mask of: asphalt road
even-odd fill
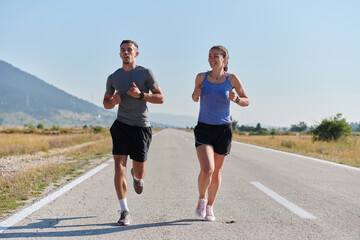
[[[80,179],[78,185],[63,189],[64,194],[60,193],[47,199],[49,203],[20,212],[17,217],[18,221],[9,218],[7,223],[12,220],[14,224],[9,228],[4,221],[0,223],[0,238],[21,239],[195,239],[360,239],[360,169],[350,168],[328,164],[311,159],[241,144],[233,143],[232,151],[224,166],[222,185],[214,206],[216,222],[206,222],[195,217],[194,213],[197,202],[197,178],[199,167],[194,146],[193,134],[172,129],[166,129],[155,135],[150,149],[144,191],[140,196],[133,191],[130,172],[131,161],[128,162],[128,203],[133,221],[130,226],[120,227],[116,225],[119,215],[119,206],[113,184],[113,161],[109,161],[86,179]]]

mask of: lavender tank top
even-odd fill
[[[212,125],[219,125],[231,123],[230,114],[230,106],[229,93],[232,88],[229,78],[228,74],[226,72],[226,80],[222,83],[218,84],[212,83],[207,80],[208,72],[206,72],[202,84],[203,86],[201,90],[200,103],[200,108],[198,120],[200,122]]]

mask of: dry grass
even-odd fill
[[[356,167],[360,167],[360,136],[349,137],[335,142],[327,142],[319,141],[313,142],[311,136],[247,136],[234,134],[234,140],[242,142],[265,147],[270,148],[317,158]]]
[[[10,213],[20,206],[25,204],[30,198],[40,195],[50,185],[55,187],[78,176],[88,169],[104,161],[111,156],[112,144],[111,137],[109,131],[105,130],[95,134],[90,130],[82,130],[80,131],[63,131],[65,134],[54,135],[50,135],[35,133],[19,133],[19,131],[13,131],[16,133],[0,133],[0,217]],[[153,129],[154,133],[162,129]],[[9,168],[12,163],[15,166]],[[3,156],[7,157],[1,158]]]
[[[90,131],[86,132],[73,134],[63,134],[52,136],[47,135],[14,133],[12,134],[0,134],[0,153],[8,157],[0,158],[2,164],[6,164],[6,166],[0,166],[0,217],[4,214],[8,213],[27,202],[31,197],[35,197],[41,194],[49,185],[58,183],[65,179],[70,180],[93,166],[106,159],[105,157],[110,156],[112,146],[110,135],[108,131],[96,134]],[[15,166],[8,171],[4,170],[12,164]],[[48,153],[40,154],[38,151],[45,151]],[[31,155],[18,155],[20,154],[33,154]]]
[[[90,146],[84,146],[64,153],[64,156],[68,158],[79,159],[90,159],[102,157],[105,155],[110,155],[112,151],[112,141],[110,137],[110,135],[108,138],[98,141],[97,141],[89,147]]]
[[[104,134],[97,134],[90,132],[84,132],[86,133],[72,134],[48,135],[15,133],[11,134],[5,133],[0,133],[0,157],[15,155],[28,154],[33,154],[40,151],[47,152],[51,149],[67,147],[86,142],[100,140],[98,139],[104,138]]]

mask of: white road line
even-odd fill
[[[354,167],[337,163],[319,159],[293,153],[286,152],[278,150],[267,148],[249,144],[233,141],[233,143],[237,144],[251,147],[261,149],[270,151],[284,154],[288,155],[302,158],[330,165],[344,168],[353,170],[360,171],[360,168],[356,167]]]
[[[0,223],[0,233],[19,222],[20,221],[39,209],[68,191],[85,180],[98,172],[104,168],[109,165],[106,163],[104,163],[93,169],[87,173],[78,178],[66,185],[61,188],[55,192],[40,200],[32,205],[13,215]]]
[[[302,218],[307,219],[315,219],[316,217],[299,207],[281,196],[276,193],[258,182],[251,182],[251,184],[269,196],[282,205],[287,208],[294,213]]]
[[[40,200],[32,205],[13,215],[8,218],[0,223],[0,233],[1,233],[10,227],[14,225],[34,212],[38,210],[50,202],[54,200],[71,189],[85,180],[98,172],[110,164],[106,163],[100,165],[84,175],[78,178],[72,182],[66,185],[55,192]],[[154,136],[158,135],[161,131],[154,133],[153,136]],[[111,159],[107,162],[113,162],[113,159]]]
[[[154,137],[159,134],[162,130],[160,130],[160,131],[153,134],[152,136]]]

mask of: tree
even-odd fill
[[[257,123],[257,124],[254,130],[252,131],[258,132],[262,132],[260,131],[265,132],[268,130],[266,128],[262,128],[260,124],[261,123]]]
[[[335,117],[332,117],[328,119],[324,119],[318,126],[316,126],[312,133],[313,133],[313,137],[314,141],[320,140],[321,141],[330,141],[334,140],[335,141],[339,139],[340,137],[347,136],[351,135],[351,128],[344,118],[342,118],[342,114],[338,113]]]
[[[235,130],[239,129],[238,128],[238,121],[234,120],[232,120],[231,125],[232,125],[232,129]]]
[[[300,122],[296,125],[295,123],[295,125],[291,125],[290,131],[293,132],[300,132],[304,131],[308,128],[305,122]]]
[[[261,127],[260,123],[258,123],[253,131],[249,133],[251,134],[248,135],[267,135],[270,133],[267,130],[267,129]]]
[[[254,131],[255,127],[251,126],[240,125],[242,126],[238,127],[239,132],[240,131],[244,131],[249,132]]]

